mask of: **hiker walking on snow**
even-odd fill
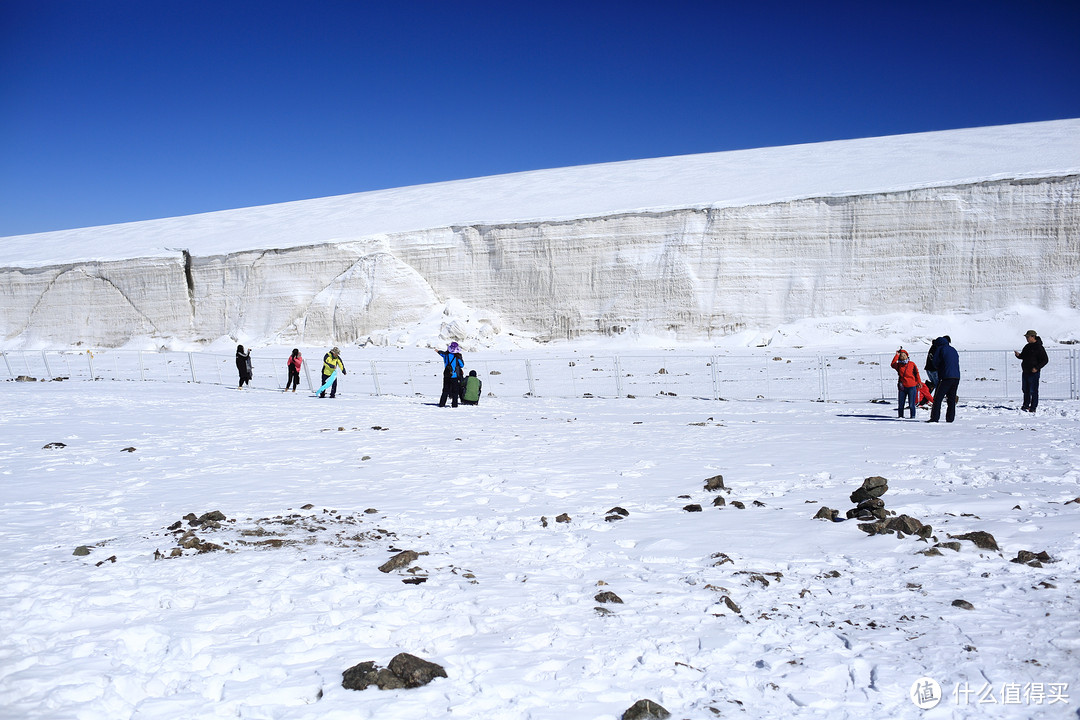
[[[236,353],[236,364],[239,376],[239,384],[238,389],[242,389],[245,385],[249,385],[253,375],[252,361],[250,355],[250,349],[245,352],[244,345],[238,345]]]
[[[1015,357],[1021,359],[1023,403],[1021,410],[1035,414],[1039,399],[1039,388],[1041,369],[1048,364],[1048,358],[1041,339],[1034,330],[1030,330],[1025,333],[1026,345],[1020,352],[1014,351]]]
[[[898,417],[903,419],[905,403],[910,406],[910,418],[914,418],[916,414],[916,406],[918,390],[922,383],[917,366],[909,360],[909,354],[901,347],[894,356],[890,366],[898,372]]]
[[[934,341],[935,349],[933,355],[934,366],[939,376],[934,393],[934,399],[930,418],[927,422],[939,422],[942,400],[947,402],[946,421],[950,423],[954,421],[957,401],[957,390],[960,378],[960,369],[958,352],[951,346],[951,338],[947,336],[941,336]]]
[[[288,375],[288,379],[285,390],[287,392],[291,389],[294,393],[299,384],[300,378],[299,373],[303,360],[299,349],[293,349],[291,356],[287,361]]]
[[[462,383],[463,361],[458,343],[452,341],[445,351],[435,351],[442,357],[444,364],[442,392],[439,403],[439,407],[445,407],[448,396],[451,401],[451,407],[457,407],[462,391]]]
[[[339,348],[335,346],[328,351],[324,357],[324,364],[322,368],[322,379],[319,396],[321,398],[325,398],[325,386],[329,378],[337,371],[343,376],[347,374],[342,360],[339,355]],[[330,398],[336,398],[337,383],[337,379],[335,378],[330,389]]]

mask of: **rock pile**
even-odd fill
[[[387,668],[380,667],[373,661],[362,662],[344,671],[342,685],[345,689],[364,690],[373,684],[383,690],[421,687],[439,677],[448,678],[447,673],[442,666],[406,653],[399,653],[390,662]]]

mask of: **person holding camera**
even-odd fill
[[[890,366],[898,372],[898,417],[903,419],[905,403],[910,407],[910,418],[916,418],[916,405],[918,390],[922,383],[916,363],[910,361],[908,353],[901,347],[894,356]]]
[[[1034,330],[1030,330],[1025,333],[1026,345],[1021,351],[1014,351],[1015,358],[1021,359],[1023,404],[1021,410],[1035,414],[1039,399],[1039,388],[1041,369],[1048,364],[1048,357],[1041,339]]]

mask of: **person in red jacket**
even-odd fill
[[[916,412],[916,400],[919,386],[923,384],[916,364],[910,361],[908,353],[901,347],[894,356],[891,365],[898,373],[898,417],[903,419],[905,402],[910,406],[910,418],[915,418]]]
[[[926,407],[933,402],[933,395],[932,390],[925,381],[918,386],[917,398],[917,402],[920,407]]]
[[[300,380],[299,374],[303,361],[303,359],[299,349],[293,349],[291,356],[287,361],[288,375],[288,379],[285,391],[291,390],[295,392]]]

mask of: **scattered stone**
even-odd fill
[[[886,528],[895,532],[916,535],[923,538],[928,538],[932,533],[932,527],[924,524],[916,519],[906,515],[901,515],[886,521]]]
[[[824,506],[818,509],[818,511],[814,517],[814,519],[822,519],[836,522],[838,518],[838,511]]]
[[[672,716],[669,712],[653,700],[643,699],[636,702],[622,714],[621,720],[663,720]]]
[[[76,548],[73,553],[74,556],[83,556],[90,555],[91,551],[90,547],[83,545]]]
[[[932,547],[918,552],[917,554],[928,556],[940,556],[943,554],[936,547]]]
[[[94,566],[99,567],[106,562],[116,563],[117,558],[115,555],[98,562]]]
[[[938,543],[933,546],[936,548],[945,548],[950,549],[956,552],[959,552],[961,548],[961,544],[958,542],[950,542],[944,542]]]
[[[384,690],[393,689],[414,688],[426,685],[438,677],[447,678],[446,670],[439,665],[406,653],[400,653],[391,660],[388,668],[381,668],[373,661],[365,661],[344,671],[342,686],[346,689],[363,690],[372,685]]]
[[[623,604],[623,600],[616,594],[610,591],[605,591],[594,596],[594,601],[601,603],[612,603]]]
[[[555,520],[558,523],[571,523],[571,518],[568,514],[564,513],[556,517]]]
[[[60,449],[66,447],[66,444],[62,442],[51,442],[43,446],[43,449]]]
[[[681,508],[687,512],[702,512],[702,507],[698,504],[689,504]]]
[[[741,608],[727,595],[723,595],[720,599],[720,602],[722,602],[733,612],[737,614],[742,614]]]
[[[389,573],[395,570],[403,568],[416,561],[419,557],[419,553],[411,550],[408,550],[398,553],[377,569],[384,573]]]
[[[314,508],[314,504],[309,503],[302,506],[301,507],[302,510],[309,510]]]
[[[25,375],[20,375],[15,378],[15,382],[35,382],[38,380],[33,377]]]
[[[968,610],[974,610],[974,606],[966,600],[960,599],[955,599],[951,604],[952,606],[957,607]]]
[[[136,448],[132,446],[128,446],[130,447],[123,448],[120,452],[125,452],[132,453],[136,451]]]
[[[950,535],[949,537],[960,540],[968,540],[974,543],[978,548],[999,551],[999,548],[994,538],[991,534],[984,531],[974,531],[961,535]]]
[[[745,509],[745,504],[740,501],[735,500],[737,501],[732,501],[731,505],[739,509]]]
[[[723,475],[716,475],[705,480],[704,489],[711,492],[721,490],[727,490],[724,481]]]
[[[756,507],[766,507],[765,503],[759,500],[755,500],[751,503]]]
[[[545,528],[548,527],[548,521],[545,515],[540,518],[541,525]]]
[[[409,688],[419,687],[428,684],[438,677],[447,678],[446,670],[439,665],[406,653],[400,653],[390,661],[388,668],[393,674],[402,679]]]
[[[610,515],[613,514],[625,517],[629,515],[630,512],[619,506],[616,506],[606,512]]]
[[[414,577],[410,578],[406,578],[401,581],[405,584],[418,585],[426,582],[428,578],[426,577]]]
[[[594,611],[599,615],[604,616],[615,615],[614,611],[604,607],[598,606],[594,607]]]
[[[713,500],[712,505],[718,507],[722,507],[726,505],[726,499],[721,495],[717,495]]]
[[[1028,565],[1032,567],[1042,567],[1044,563],[1050,563],[1054,561],[1045,550],[1038,553],[1021,549],[1016,557],[1009,562]]]
[[[1077,497],[1064,503],[1065,505],[1072,504],[1080,504],[1080,497]]]
[[[380,511],[374,508],[369,508],[364,511],[365,514],[376,514]]]
[[[713,564],[713,567],[721,566],[727,563],[735,564],[729,556],[721,552],[717,552],[719,553],[714,553],[710,558],[718,561]]]

